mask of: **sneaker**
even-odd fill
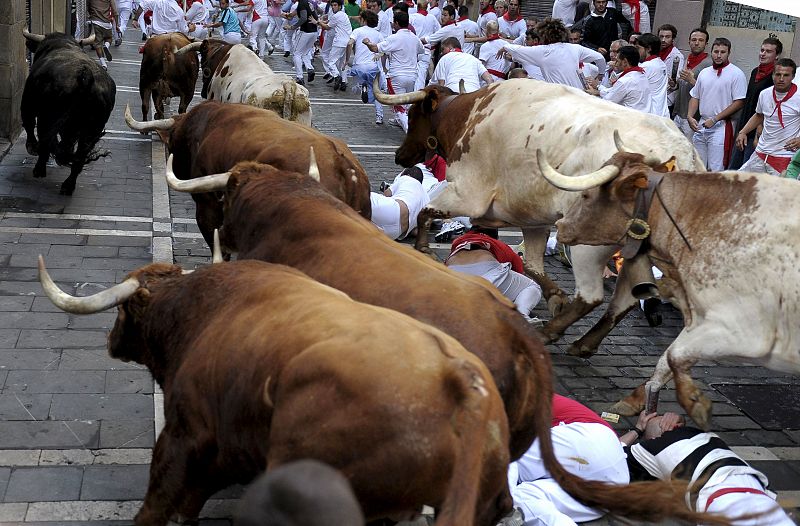
[[[147,36],[144,34],[142,34],[142,38],[141,39],[142,41],[146,41],[147,40]]]
[[[345,92],[347,88],[347,83],[343,81],[340,85],[339,88],[340,91]]]
[[[364,104],[367,104],[369,101],[368,93],[368,89],[366,85],[361,85],[361,99]]]
[[[388,124],[391,126],[394,126],[402,128],[402,127],[399,121],[395,118],[388,120]]]
[[[297,84],[303,86],[305,86],[305,83],[302,78],[297,78],[296,81]]]
[[[391,182],[390,184],[388,181],[382,180],[379,186],[379,190],[381,193],[385,192],[385,190],[391,186]]]
[[[328,80],[332,78],[332,77],[329,73],[325,73],[325,76],[324,74],[323,79],[327,81]]]
[[[268,55],[270,55],[271,56],[275,50],[275,47],[273,46],[272,45],[268,51]]]
[[[290,56],[290,51],[285,51],[284,54],[284,58],[286,58]]]
[[[524,518],[524,514],[520,508],[515,508],[510,514],[504,517],[498,522],[496,526],[524,526],[525,523]]]
[[[335,81],[335,77],[333,77],[329,75],[329,77],[327,81],[326,80],[326,84],[331,84]]]
[[[382,125],[383,123],[383,117],[381,116],[376,116],[375,124],[378,125]]]
[[[313,81],[315,77],[315,70],[312,69],[307,71],[307,79],[309,83]]]
[[[435,242],[448,242],[455,236],[461,235],[466,231],[466,227],[459,220],[454,220],[449,222],[444,223],[441,230],[434,236]]]
[[[106,59],[109,61],[112,61],[112,56],[110,52],[110,49],[104,45],[102,48]]]
[[[115,47],[119,47],[121,45],[122,41],[122,37],[120,36],[115,40],[114,45]]]

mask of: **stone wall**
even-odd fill
[[[5,0],[0,3],[0,137],[12,141],[19,135],[21,129],[20,106],[23,88],[28,69],[26,61],[24,39],[21,33],[26,24],[25,5],[25,0]]]

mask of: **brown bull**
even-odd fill
[[[487,368],[449,335],[399,313],[357,302],[293,269],[252,260],[215,265],[184,275],[178,266],[163,264],[144,266],[99,299],[68,297],[51,282],[40,258],[40,274],[44,288],[56,304],[72,312],[86,313],[119,304],[118,317],[109,338],[110,356],[146,365],[165,392],[165,426],[154,449],[147,495],[135,521],[138,526],[164,526],[173,514],[195,519],[209,496],[230,484],[247,482],[262,472],[305,457],[328,463],[347,476],[367,518],[414,516],[426,503],[442,510],[436,524],[450,526],[491,525],[512,506],[506,478],[508,432],[501,399]]]
[[[693,520],[698,518],[685,509],[681,489],[666,483],[655,483],[651,486],[620,487],[585,481],[567,472],[555,459],[550,436],[552,385],[550,359],[535,331],[495,288],[482,279],[451,271],[422,254],[389,239],[372,224],[332,197],[313,178],[300,174],[291,174],[257,163],[242,163],[226,176],[225,215],[222,234],[223,244],[241,257],[285,264],[301,270],[320,282],[345,292],[355,300],[399,311],[438,328],[453,336],[487,365],[504,400],[510,431],[510,451],[512,459],[519,458],[538,435],[546,467],[566,490],[583,502],[633,517],[655,519],[673,515]],[[386,338],[391,342],[394,332]]]
[[[336,197],[367,219],[371,216],[369,180],[361,164],[343,141],[325,135],[310,127],[282,119],[273,112],[244,105],[208,101],[198,105],[186,114],[148,123],[137,123],[126,111],[126,120],[131,128],[142,131],[158,130],[174,157],[174,169],[178,178],[186,180],[227,171],[238,162],[248,160],[261,162],[283,170],[306,173],[310,164],[309,147],[313,146],[320,168],[322,185]],[[210,247],[213,242],[213,229],[221,227],[223,211],[217,194],[201,188],[190,190],[197,205],[196,216],[197,224]]]
[[[139,79],[139,91],[142,102],[142,113],[144,121],[149,118],[150,102],[152,97],[154,105],[154,118],[163,120],[164,114],[164,99],[174,96],[180,97],[178,113],[184,113],[193,97],[198,74],[199,65],[197,55],[192,53],[176,56],[175,52],[191,42],[183,33],[170,33],[159,35],[155,35],[148,39],[144,47]]]

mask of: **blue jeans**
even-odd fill
[[[379,71],[377,63],[371,64],[362,64],[354,65],[350,70],[350,76],[355,77],[359,84],[367,86],[368,98],[368,102],[374,103],[376,110],[376,116],[383,116],[383,106],[374,98],[373,87],[374,80],[378,75]]]

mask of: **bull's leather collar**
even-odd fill
[[[622,246],[621,254],[624,259],[630,259],[642,252],[647,250],[647,241],[650,235],[650,227],[647,221],[651,204],[657,189],[664,177],[662,173],[653,172],[648,177],[648,187],[637,192],[635,206],[632,217],[628,224],[628,228],[621,241]]]
[[[431,152],[437,154],[447,162],[446,152],[442,148],[441,144],[436,135],[436,131],[443,117],[445,109],[453,102],[458,95],[456,94],[446,96],[442,102],[438,106],[436,110],[430,115],[431,123],[431,132],[426,141],[426,148]]]

